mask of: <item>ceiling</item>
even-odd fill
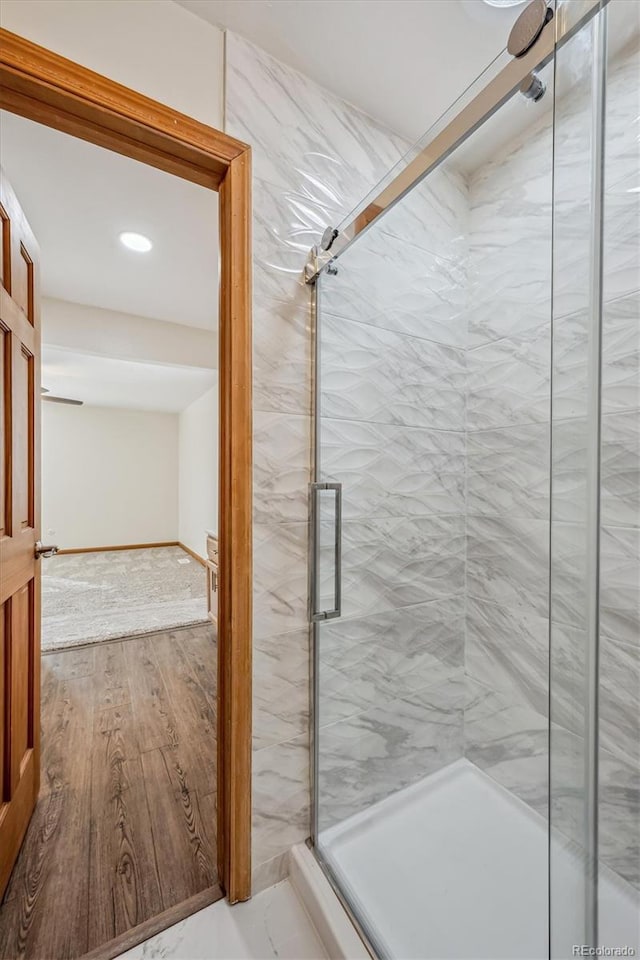
[[[182,6],[211,23],[241,35],[412,141],[417,140],[504,48],[511,27],[522,6],[500,9],[479,0],[298,0],[177,0]]]
[[[41,251],[42,292],[44,296],[207,329],[217,329],[218,246],[217,241],[217,193],[153,168],[4,111],[0,113],[0,161],[15,191],[39,243]],[[124,248],[117,238],[122,231],[133,231],[147,235],[155,245],[149,254],[136,254]]]
[[[91,405],[178,413],[217,383],[216,371],[200,368],[136,362],[83,354],[45,344],[42,353],[42,383],[51,395],[80,400]]]

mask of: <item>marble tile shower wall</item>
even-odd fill
[[[550,362],[550,125],[545,119],[497,162],[484,167],[471,181],[470,284],[473,307],[469,321],[467,420],[467,630],[465,656],[469,699],[465,713],[465,749],[467,756],[544,815],[548,798],[548,670],[552,677],[552,796],[555,826],[579,843],[583,826],[583,665],[585,658],[585,528],[587,396],[587,311],[589,254],[590,100],[569,96],[556,107],[556,230],[554,235],[552,613],[551,661],[549,665],[548,602],[548,505]],[[640,155],[632,118],[640,115],[636,80],[640,67],[637,44],[610,65],[607,87],[602,405],[600,784],[600,850],[603,861],[633,885],[640,886],[640,517],[640,335],[637,172]]]
[[[307,604],[307,491],[310,474],[310,396],[311,378],[309,293],[300,276],[310,246],[317,242],[326,225],[339,223],[402,156],[408,145],[373,120],[230,31],[226,35],[225,130],[252,145],[254,172],[254,484],[255,563],[254,624],[254,707],[253,840],[254,890],[276,880],[286,872],[286,853],[292,844],[310,835],[309,674],[309,638]]]
[[[319,775],[321,828],[333,825],[463,756],[465,556],[465,392],[467,187],[460,175],[444,167],[397,206],[339,259],[337,276],[322,277],[320,450],[323,478],[343,483],[343,616],[322,626],[320,646]]]
[[[467,488],[465,669],[467,690],[464,737],[467,757],[541,813],[546,813],[548,794],[548,639],[549,441],[551,322],[552,149],[551,114],[543,100],[540,119],[494,159],[472,174],[469,181],[469,298],[466,413]]]
[[[345,618],[323,628],[321,769],[327,824],[355,812],[465,753],[468,757],[543,813],[547,805],[548,533],[551,169],[551,128],[545,119],[466,184],[454,172],[441,169],[341,259],[340,273],[324,286],[322,423],[326,470],[345,482]],[[254,146],[255,643],[254,860],[256,887],[282,876],[287,848],[309,834],[309,677],[307,613],[307,489],[310,459],[310,301],[299,274],[307,251],[328,223],[338,223],[403,154],[406,144],[364,115],[230,32],[227,36],[226,129]],[[610,126],[612,165],[621,174],[608,181],[610,282],[606,295],[605,454],[603,557],[603,782],[608,783],[603,815],[606,860],[633,883],[632,852],[620,837],[620,812],[637,803],[637,703],[639,684],[638,572],[638,284],[625,257],[638,222],[637,194],[628,194],[634,170],[623,125],[631,107],[620,84],[608,102],[620,107]],[[581,255],[569,241],[557,299],[567,349],[557,346],[555,385],[563,414],[553,426],[567,452],[554,451],[555,480],[567,512],[580,508],[574,489],[580,472],[579,428],[585,416],[571,399],[577,369],[575,347],[585,330],[575,292]],[[568,766],[576,756],[581,721],[575,664],[582,639],[576,617],[565,615],[555,625],[558,702],[558,745],[565,743]],[[555,536],[566,533],[565,609],[579,608],[579,561],[570,537],[577,515],[557,516]],[[559,810],[569,819],[575,815],[577,784],[568,783]],[[579,143],[574,158],[588,155]]]

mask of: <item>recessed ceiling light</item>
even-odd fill
[[[151,240],[147,237],[141,234],[133,232],[122,232],[119,236],[120,241],[124,246],[133,251],[142,253],[149,252],[152,248],[153,245]]]
[[[525,0],[484,0],[485,3],[489,5],[494,7],[505,8],[517,6],[525,2]]]

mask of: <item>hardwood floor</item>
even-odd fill
[[[42,775],[39,801],[0,909],[0,956],[5,960],[69,960],[80,956],[217,883],[215,841],[216,720],[215,715],[215,638],[210,624],[48,654],[42,657]]]

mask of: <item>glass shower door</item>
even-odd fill
[[[371,202],[360,214],[368,224],[316,279],[316,482],[312,489],[314,665],[314,848],[323,867],[380,958],[570,958],[581,945],[638,948],[640,872],[640,601],[639,590],[640,362],[638,218],[640,22],[636,3],[557,3],[553,24],[562,43],[534,65],[543,96],[528,100],[516,86],[385,213]],[[494,79],[483,76],[476,86],[484,96]],[[438,143],[450,116],[426,140]]]
[[[314,618],[315,684],[315,849],[379,957],[527,958],[548,956],[548,594],[553,62],[539,71],[548,94],[534,105],[517,92],[468,139],[350,245],[316,281],[316,441]]]

